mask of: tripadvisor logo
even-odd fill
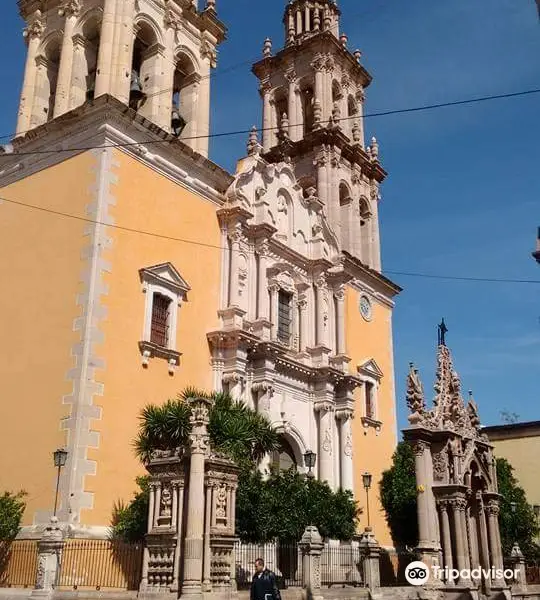
[[[492,567],[489,569],[484,569],[480,567],[473,569],[465,569],[461,570],[455,569],[450,569],[447,567],[433,566],[430,574],[430,569],[425,563],[418,561],[414,561],[407,566],[405,572],[405,578],[410,585],[419,586],[426,584],[432,574],[433,578],[443,581],[462,579],[473,580],[485,579],[498,580],[510,579],[517,580],[519,577],[519,571],[498,569]]]

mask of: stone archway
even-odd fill
[[[286,471],[292,468],[298,471],[298,461],[293,446],[286,435],[282,434],[280,437],[280,447],[278,450],[274,451],[271,457],[271,464],[274,469],[282,471]]]

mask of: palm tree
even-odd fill
[[[148,463],[153,451],[174,449],[188,444],[190,408],[187,399],[195,397],[205,397],[212,401],[209,427],[210,443],[214,450],[226,454],[240,466],[251,467],[257,465],[265,455],[279,449],[279,435],[267,418],[252,409],[242,402],[236,401],[228,394],[215,392],[208,393],[192,388],[187,388],[174,400],[169,400],[162,405],[148,405],[141,411],[139,432],[134,444],[136,454],[143,463]]]

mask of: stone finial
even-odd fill
[[[360,63],[362,55],[362,52],[358,49],[357,48],[354,52],[354,56],[357,62]]]
[[[353,140],[355,144],[357,144],[361,143],[361,130],[360,126],[359,121],[355,121],[353,125],[352,132]]]
[[[316,9],[313,21],[313,25],[314,31],[319,31],[321,26],[321,22],[320,11]]]
[[[348,36],[344,33],[342,33],[340,37],[340,41],[344,49],[345,47],[346,49],[348,42]]]
[[[288,116],[286,112],[284,112],[280,123],[280,132],[283,137],[288,137],[289,125],[289,121]]]
[[[423,387],[418,372],[413,363],[410,363],[409,373],[407,379],[407,404],[411,412],[408,418],[409,422],[413,424],[422,420],[426,408]]]
[[[323,24],[323,29],[328,31],[331,27],[332,22],[331,21],[331,16],[328,7],[325,7],[324,11]]]
[[[263,48],[263,55],[266,59],[272,55],[272,42],[270,38],[266,38]]]
[[[511,550],[511,557],[514,558],[520,558],[518,559],[524,558],[524,556],[522,552],[518,543],[516,542],[515,541]]]
[[[336,127],[340,125],[341,117],[341,109],[338,102],[334,102],[333,108],[332,111],[332,124]]]
[[[216,8],[216,0],[206,0],[206,10],[211,10],[215,12]]]
[[[247,152],[249,156],[259,155],[261,150],[261,145],[259,144],[258,135],[258,131],[256,126],[253,126],[249,134],[247,146]]]
[[[371,144],[371,155],[372,159],[374,162],[378,162],[379,156],[379,145],[377,139],[374,137],[372,137]]]
[[[370,146],[367,146],[366,149],[366,154],[367,154],[369,159],[372,160],[372,151]]]

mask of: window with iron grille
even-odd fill
[[[365,382],[365,399],[366,403],[365,410],[365,416],[370,419],[375,419],[375,409],[374,388],[374,384],[370,382]]]
[[[292,330],[292,294],[284,291],[280,290],[278,294],[278,338],[282,343],[289,344],[290,342]]]
[[[151,342],[163,347],[168,347],[169,335],[169,318],[171,299],[161,294],[156,293],[153,297],[151,327]]]

